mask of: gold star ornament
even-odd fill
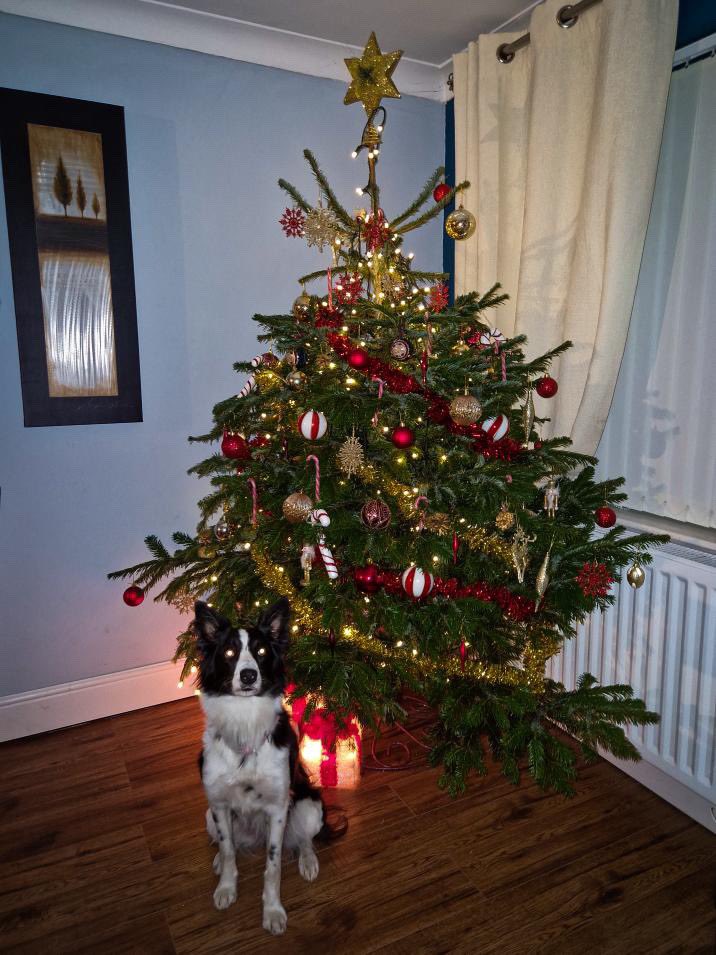
[[[382,53],[378,45],[375,33],[372,33],[360,57],[346,58],[345,62],[352,80],[344,99],[346,105],[360,101],[369,115],[379,106],[382,98],[400,98],[400,94],[392,79],[392,75],[403,53],[399,50],[388,53]]]

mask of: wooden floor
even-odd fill
[[[0,951],[31,953],[268,953],[325,955],[376,952],[400,955],[427,953],[547,953],[589,955],[593,953],[714,953],[716,838],[603,761],[584,770],[577,798],[569,802],[528,785],[515,789],[496,772],[474,783],[467,794],[454,802],[435,788],[436,772],[423,766],[400,773],[369,773],[358,791],[337,796],[349,818],[349,834],[320,852],[321,872],[316,884],[304,884],[293,861],[284,866],[283,899],[289,918],[287,935],[275,940],[261,929],[262,858],[240,859],[239,903],[221,914],[212,907],[211,851],[203,827],[204,801],[195,765],[201,728],[197,700],[189,699],[2,746],[0,754]]]

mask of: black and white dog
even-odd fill
[[[263,613],[256,626],[247,630],[234,628],[204,602],[196,602],[193,626],[201,659],[199,669],[201,700],[206,719],[202,753],[198,762],[208,801],[207,830],[219,849],[212,866],[220,881],[213,895],[215,907],[224,910],[237,898],[236,850],[250,850],[265,842],[267,852],[263,896],[263,927],[275,935],[286,931],[287,917],[280,898],[282,848],[297,850],[300,875],[309,882],[316,879],[320,867],[312,842],[318,834],[328,835],[320,792],[311,786],[299,759],[297,738],[282,704],[285,679],[283,656],[288,643],[289,604],[285,598]]]

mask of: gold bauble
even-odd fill
[[[499,530],[503,531],[509,531],[515,523],[515,515],[509,511],[507,505],[503,504],[495,519],[495,523]]]
[[[450,415],[455,422],[461,425],[467,425],[475,423],[479,418],[482,412],[482,407],[480,402],[474,396],[467,394],[455,396],[450,405]]]
[[[627,572],[626,577],[629,584],[633,589],[639,589],[644,584],[646,577],[645,571],[643,569],[638,563],[634,563]]]
[[[286,378],[286,382],[293,390],[298,390],[304,387],[306,382],[306,377],[305,373],[296,369],[290,372]]]
[[[465,240],[472,236],[476,228],[476,219],[472,213],[461,206],[449,214],[445,222],[445,230],[448,236],[455,240]]]
[[[295,299],[292,308],[292,313],[297,320],[307,320],[310,316],[310,310],[311,300],[309,295],[304,291]]]
[[[260,392],[264,394],[278,388],[281,384],[281,377],[274,370],[260,368],[255,373],[255,383]]]
[[[313,502],[304,492],[295,492],[288,496],[283,503],[282,510],[284,517],[291,523],[299,523],[305,520],[313,509]]]

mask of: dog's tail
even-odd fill
[[[318,842],[328,843],[334,841],[343,836],[347,832],[348,826],[348,822],[347,817],[340,807],[334,805],[328,809],[322,799],[323,807],[323,825],[315,837]]]

